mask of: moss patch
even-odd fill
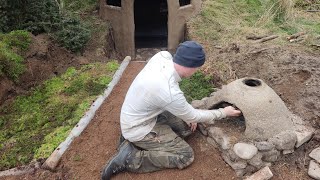
[[[27,50],[31,42],[31,39],[29,33],[25,31],[17,30],[19,31],[13,31],[7,34],[1,34],[0,32],[0,76],[4,75],[13,80],[13,81],[17,81],[20,75],[24,72],[25,68],[23,62],[23,57],[21,56],[25,50]]]
[[[112,61],[106,64],[100,63],[85,65],[81,69],[69,68],[64,74],[59,77],[55,77],[47,81],[42,85],[34,89],[32,93],[28,96],[19,96],[12,103],[0,108],[0,170],[7,169],[16,166],[25,164],[29,162],[33,159],[44,158],[48,157],[57,146],[66,138],[73,126],[77,123],[99,94],[101,94],[111,80],[114,73],[117,69],[119,65],[116,61]]]
[[[194,74],[190,78],[184,79],[180,82],[180,87],[184,94],[188,102],[190,102],[193,100],[199,100],[210,95],[213,91],[214,90],[213,88],[212,77],[208,76],[206,76],[201,72],[199,71]]]

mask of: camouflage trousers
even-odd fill
[[[128,171],[141,173],[146,172],[151,172],[160,170],[166,168],[177,168],[182,169],[186,167],[192,163],[194,159],[194,154],[193,150],[187,142],[183,138],[191,134],[192,133],[189,126],[185,122],[168,112],[165,112],[158,116],[157,122],[155,126],[150,133],[146,135],[143,139],[137,142],[133,142],[134,145],[140,149],[137,153],[133,154],[131,161],[129,164]]]

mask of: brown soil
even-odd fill
[[[314,148],[319,147],[320,141],[319,137],[320,119],[320,58],[320,54],[319,50],[308,50],[301,46],[291,46],[281,47],[270,44],[250,44],[250,42],[245,42],[248,44],[231,44],[230,46],[208,52],[209,56],[209,61],[203,69],[209,73],[214,74],[217,80],[216,84],[229,82],[237,78],[250,77],[255,77],[264,80],[282,99],[291,111],[302,118],[306,124],[312,126],[317,130],[314,137],[311,140],[300,147],[292,154],[285,155],[271,167],[274,174],[274,179],[310,179],[307,172],[310,159],[308,155]],[[231,121],[226,124],[216,124],[224,127],[224,129],[229,129],[234,134],[238,134],[244,131],[236,122]],[[214,67],[214,61],[223,62],[230,65],[230,69],[222,71]]]
[[[247,76],[261,78],[279,94],[291,111],[299,116],[316,129],[320,129],[320,69],[320,51],[309,51],[292,46],[282,48],[271,45],[234,45],[208,52],[208,60],[204,69],[210,73],[216,74],[217,83],[221,85],[233,79]],[[101,170],[108,159],[115,153],[120,132],[119,121],[120,109],[127,90],[133,79],[144,65],[145,63],[131,62],[120,81],[111,94],[98,111],[92,121],[79,138],[75,139],[71,146],[63,156],[55,172],[39,170],[32,174],[16,177],[10,177],[6,179],[99,179]],[[166,170],[153,173],[142,174],[124,173],[117,175],[114,179],[236,179],[234,171],[226,165],[220,156],[220,152],[208,144],[202,135],[196,133],[187,139],[195,151],[195,162],[189,167],[183,170]],[[81,57],[75,56],[66,51],[54,46],[48,46],[52,48],[47,51],[45,61],[41,59],[41,52],[29,58],[31,71],[22,78],[31,78],[31,80],[26,79],[23,84],[27,87],[37,84],[49,77],[64,71],[68,66],[91,62],[92,58]],[[316,135],[307,143],[297,149],[293,154],[285,155],[271,167],[275,179],[310,179],[307,174],[309,160],[308,153],[320,144],[320,135],[318,130]],[[230,69],[225,72],[217,73],[215,68],[211,66],[210,61],[218,61],[230,63]],[[266,50],[256,53],[251,53],[265,47]],[[31,75],[39,68],[45,68],[36,74]],[[36,56],[42,63],[32,60]],[[62,64],[54,63],[48,66],[49,62],[61,62]],[[229,128],[234,128],[237,124],[232,124]],[[14,87],[15,92],[20,88]],[[244,131],[240,127],[239,132]]]
[[[49,36],[45,34],[41,34],[37,36],[32,36],[32,42],[28,52],[26,52],[24,56],[26,69],[24,73],[19,78],[18,82],[14,82],[9,80],[5,77],[0,77],[0,105],[6,102],[14,99],[17,95],[27,94],[31,88],[41,84],[44,81],[65,72],[67,68],[72,67],[80,67],[80,65],[86,64],[99,61],[100,62],[107,62],[111,55],[104,51],[103,44],[96,41],[103,39],[103,34],[95,34],[93,38],[88,43],[88,45],[83,52],[82,55],[76,55],[59,46],[51,40]],[[94,37],[98,35],[102,37]]]

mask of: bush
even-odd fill
[[[76,52],[81,51],[89,39],[90,37],[90,31],[88,27],[84,25],[81,21],[67,14],[73,14],[59,4],[54,0],[14,0],[16,1],[8,0],[0,0],[0,32],[9,32],[13,30],[20,29],[26,30],[36,35],[42,33],[52,33],[57,41],[64,47],[71,51]],[[84,8],[88,8],[94,5],[93,0],[86,1],[81,3],[74,3],[70,1],[68,5],[69,6],[73,4],[79,4],[76,7],[84,6]]]
[[[9,32],[18,29],[22,29],[27,30],[31,32],[36,35],[44,32],[48,32],[53,29],[55,25],[59,22],[60,17],[58,4],[56,4],[54,0],[14,0],[16,1],[8,0],[1,0],[0,11],[0,31],[5,32]]]
[[[59,30],[54,33],[54,38],[64,47],[74,52],[78,52],[82,50],[87,42],[90,38],[90,32],[89,28],[88,28],[78,20],[74,18],[65,17],[61,22],[59,25]]]

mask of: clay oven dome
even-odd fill
[[[227,102],[234,105],[239,108],[242,112],[245,119],[246,126],[245,135],[247,138],[254,139],[267,139],[272,137],[284,131],[290,131],[294,129],[292,120],[294,116],[288,109],[284,103],[278,95],[265,83],[262,80],[254,78],[243,78],[232,82],[227,85],[222,87],[222,89],[216,92],[214,96],[210,97],[206,100],[206,108],[209,109],[222,102]]]

